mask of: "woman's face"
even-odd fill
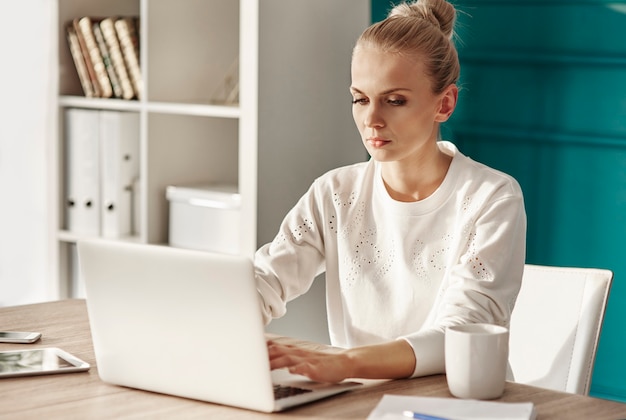
[[[426,76],[423,63],[418,58],[385,52],[373,47],[358,47],[353,54],[351,74],[352,78],[351,92],[353,99],[353,116],[365,146],[372,157],[380,162],[407,161],[419,159],[425,147],[434,145],[438,138],[439,123],[447,120],[456,105],[457,86],[450,86],[440,94],[433,94],[430,79]]]

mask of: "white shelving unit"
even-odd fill
[[[58,101],[55,110],[58,114],[58,133],[51,142],[50,193],[53,204],[51,240],[51,295],[60,298],[71,296],[70,248],[80,238],[66,230],[64,216],[64,110],[71,107],[138,112],[140,119],[140,177],[139,232],[135,237],[121,239],[145,243],[166,244],[168,240],[168,204],[165,194],[166,186],[196,183],[229,183],[237,185],[242,198],[239,241],[243,254],[252,255],[259,245],[272,239],[284,215],[306,190],[314,178],[333,167],[364,160],[366,155],[351,117],[349,86],[350,57],[354,41],[370,20],[370,0],[58,0]],[[140,16],[140,59],[145,92],[141,100],[95,99],[84,97],[67,45],[64,24],[75,17],[133,15]],[[235,59],[239,60],[240,93],[238,106],[211,105],[210,99]]]

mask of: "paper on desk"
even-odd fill
[[[402,412],[408,411],[440,417],[452,420],[484,420],[488,419],[501,420],[533,420],[537,417],[532,402],[520,403],[514,403],[459,399],[453,398],[442,398],[411,396],[385,395],[370,414],[367,420],[409,420]]]

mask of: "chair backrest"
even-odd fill
[[[521,289],[511,317],[509,349],[509,361],[513,376],[510,380],[521,383],[567,392],[588,395],[591,377],[606,306],[613,277],[612,271],[603,269],[539,266],[526,264]]]

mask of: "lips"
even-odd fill
[[[390,141],[383,138],[377,137],[371,137],[366,140],[368,144],[375,148],[379,148],[384,146],[389,143],[390,143]]]

